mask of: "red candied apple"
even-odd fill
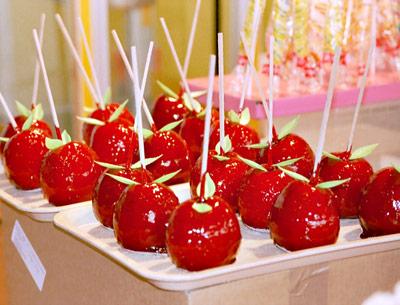
[[[42,163],[40,174],[40,181],[44,197],[48,199],[50,203],[59,206],[90,200],[97,180],[102,171],[100,166],[93,162],[98,159],[96,153],[89,147],[83,143],[77,142],[70,142],[49,151],[45,156]]]
[[[273,141],[272,148],[269,154],[267,149],[261,151],[261,154],[258,159],[258,162],[262,164],[270,162],[273,164],[279,163],[290,159],[301,158],[294,164],[292,166],[292,170],[304,176],[309,178],[312,174],[314,163],[314,154],[310,146],[304,139],[297,135],[293,134],[288,134],[281,138],[275,137]],[[268,158],[272,158],[269,162]]]
[[[366,187],[360,203],[359,216],[360,222],[363,229],[362,237],[370,237],[388,234],[400,233],[400,167],[390,167],[381,170],[372,176],[370,183]]]
[[[110,169],[106,171],[99,177],[94,190],[92,198],[92,205],[95,216],[104,226],[112,228],[113,226],[113,217],[114,207],[127,185],[119,182],[106,174],[109,174],[118,176],[132,180],[139,183],[146,183],[153,180],[150,172],[143,169],[136,169],[123,167],[122,169]]]
[[[254,149],[245,147],[252,144],[259,143],[260,139],[259,136],[255,130],[248,126],[239,124],[240,123],[234,123],[226,119],[224,124],[225,128],[225,134],[228,135],[232,142],[232,151],[247,159],[255,161],[257,158],[258,151]],[[220,134],[219,129],[219,120],[216,120],[214,124],[215,129],[211,132],[210,141],[210,147],[214,147],[219,141]]]
[[[114,232],[118,242],[125,248],[136,251],[162,252],[166,252],[165,237],[169,219],[173,211],[179,204],[178,199],[169,187],[162,184],[154,182],[147,183],[134,185],[125,189],[115,207],[113,226],[114,226]]]
[[[2,133],[2,135],[1,136],[5,138],[10,138],[16,134],[18,132],[16,132],[11,124],[12,123],[9,123]],[[26,116],[20,115],[14,118],[16,122],[19,129],[22,129],[22,127],[27,118]],[[5,144],[5,142],[1,142],[0,145],[1,154],[3,152]]]
[[[323,158],[319,166],[319,177],[322,182],[332,180],[338,180],[350,178],[352,180],[331,189],[334,195],[333,200],[334,205],[339,208],[340,217],[345,218],[354,218],[358,216],[358,211],[363,189],[369,181],[373,173],[373,170],[370,164],[363,158],[353,159],[351,157],[351,153],[347,151],[345,152],[335,153],[331,154],[337,158],[327,157]]]
[[[106,105],[105,109],[98,108],[93,112],[91,113],[89,117],[103,122],[107,122],[112,115],[121,105],[117,103],[111,103]],[[82,132],[83,134],[83,139],[87,144],[90,143],[91,138],[93,129],[94,129],[95,125],[84,123]],[[126,121],[129,122],[130,126],[134,126],[134,116],[130,113],[128,109],[124,108],[119,116],[118,120]]]
[[[170,97],[165,95],[161,95],[156,101],[153,110],[152,115],[157,129],[160,129],[170,123],[184,119],[191,111],[186,107],[182,95],[177,98]],[[174,131],[178,132],[180,127],[175,127]]]
[[[160,130],[155,132],[145,140],[144,146],[146,154],[146,157],[151,158],[161,156],[160,158],[148,166],[148,170],[152,173],[155,179],[170,173],[180,170],[180,172],[172,179],[168,181],[168,184],[174,184],[184,182],[189,180],[190,170],[191,169],[188,150],[186,142],[176,132],[169,130],[164,131]]]
[[[239,212],[243,223],[253,228],[260,229],[268,229],[270,220],[271,208],[282,191],[293,179],[280,170],[276,167],[265,164],[261,166],[266,170],[254,168],[247,172],[247,173],[242,180],[238,196],[238,202]]]
[[[241,234],[239,224],[235,214],[226,201],[219,197],[210,197],[201,203],[199,198],[191,199],[179,205],[172,214],[167,231],[166,240],[168,252],[174,264],[179,267],[192,271],[197,271],[229,264],[234,262],[241,240]]]
[[[269,225],[271,237],[276,244],[291,251],[300,250],[314,247],[332,244],[337,240],[340,226],[339,221],[339,213],[332,200],[333,194],[329,189],[321,189],[308,182],[300,181],[296,180],[288,184],[277,199],[271,210],[271,216]]]
[[[138,146],[138,139],[136,133],[130,128],[130,124],[126,121],[117,120],[112,122],[107,122],[101,126],[97,126],[93,129],[90,143],[90,147],[96,152],[100,161],[115,164],[125,164],[130,159],[137,160]]]
[[[46,124],[42,126],[43,122],[38,122],[33,124],[27,129],[11,137],[6,144],[3,155],[5,173],[12,183],[18,188],[26,190],[36,189],[40,187],[40,172],[41,164],[45,154],[48,152],[45,143],[46,138],[52,136],[52,133]],[[37,128],[38,124],[42,127]],[[44,126],[47,126],[47,130]]]
[[[237,203],[239,190],[241,185],[242,180],[246,172],[250,167],[241,160],[239,158],[237,153],[229,152],[222,157],[224,158],[218,161],[219,155],[214,149],[209,151],[207,166],[207,171],[214,182],[216,186],[215,196],[221,197],[228,202],[235,213],[238,209]],[[191,192],[193,196],[196,196],[196,189],[200,182],[201,165],[202,159],[200,156],[191,172],[190,181]]]
[[[179,133],[186,142],[189,150],[189,155],[192,167],[195,163],[200,156],[202,150],[202,146],[204,135],[204,116],[201,116],[195,112],[191,112],[191,113],[187,115],[181,125],[180,131]],[[218,120],[218,115],[219,115],[217,110],[213,108],[212,112],[211,121],[212,124]]]

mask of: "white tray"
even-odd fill
[[[95,218],[91,206],[84,206],[57,214],[54,219],[55,225],[85,243],[92,246],[100,252],[111,258],[135,274],[161,289],[179,291],[190,290],[235,280],[323,262],[395,249],[400,247],[400,234],[391,235],[360,240],[361,228],[357,220],[347,220],[341,221],[341,228],[338,242],[334,245],[294,252],[287,252],[275,246],[270,238],[267,231],[261,232],[252,230],[241,225],[243,240],[236,260],[233,264],[197,272],[189,272],[174,266],[167,255],[129,251],[123,248],[116,242],[113,231],[102,226]]]
[[[30,190],[28,191],[20,190],[10,183],[3,171],[2,166],[0,169],[0,198],[7,204],[24,213],[33,219],[42,222],[52,222],[55,215],[60,212],[68,210],[72,208],[77,208],[86,206],[91,207],[91,201],[89,201],[58,207],[51,204],[44,198],[41,189]],[[178,185],[171,186],[175,193],[179,194],[178,197],[180,200],[184,200],[190,196],[190,194],[185,194],[184,190],[188,190],[188,184],[178,184]]]

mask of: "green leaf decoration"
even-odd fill
[[[128,102],[128,99],[124,101],[113,113],[110,117],[108,121],[108,122],[112,122],[118,119],[121,114],[125,108]]]
[[[242,112],[240,115],[240,119],[239,121],[240,125],[247,125],[250,121],[251,118],[249,108],[246,107]]]
[[[204,203],[194,203],[192,206],[193,209],[197,212],[203,214],[201,213],[206,213],[212,211],[212,207],[208,204]]]
[[[105,92],[103,98],[105,105],[110,104],[111,100],[112,93],[111,88],[112,87],[108,87]]]
[[[227,153],[232,150],[232,143],[228,135],[226,135],[223,140],[222,147],[222,149],[224,153]],[[215,149],[220,156],[221,153],[221,147],[220,142],[218,142],[215,147]]]
[[[187,108],[191,111],[193,111],[193,108],[189,98],[187,94],[185,92],[182,97],[183,101],[184,104],[186,108]]]
[[[163,183],[171,179],[178,174],[181,170],[182,169],[180,169],[176,171],[165,175],[160,177],[159,178],[154,180],[155,183]]]
[[[202,111],[202,107],[200,102],[195,99],[192,99],[193,106],[194,110],[196,113],[200,113]]]
[[[107,173],[104,175],[106,175],[121,183],[125,184],[129,186],[136,185],[140,184],[130,179],[116,175],[111,174]]]
[[[323,154],[325,156],[329,158],[334,160],[341,161],[341,158],[338,157],[328,152],[324,151]]]
[[[26,120],[23,125],[22,128],[23,132],[25,130],[28,130],[32,125],[34,121],[34,117],[33,113],[31,113]]]
[[[212,157],[220,161],[226,161],[230,159],[230,158],[225,156],[219,155],[215,155]]]
[[[352,160],[363,158],[369,155],[375,150],[378,145],[379,144],[372,144],[370,145],[364,146],[357,149],[352,153],[349,159]]]
[[[145,164],[145,166],[149,165],[153,163],[162,157],[162,155],[159,155],[159,156],[151,158],[146,158],[144,162]],[[133,169],[137,169],[141,168],[141,164],[140,161],[137,161],[137,162],[131,165],[132,170]]]
[[[183,119],[178,121],[172,122],[162,127],[159,131],[168,131],[172,130],[183,122]]]
[[[267,141],[262,141],[259,143],[246,145],[247,148],[258,149],[263,149],[268,147],[269,145]]]
[[[43,109],[42,104],[38,103],[40,104],[37,104],[33,111],[34,115],[34,121],[38,120],[42,120],[44,116],[44,112]]]
[[[316,185],[316,188],[325,189],[332,188],[343,184],[351,180],[351,178],[346,178],[348,179],[338,180],[334,180],[320,183]]]
[[[278,167],[279,169],[280,170],[286,174],[294,179],[305,182],[309,183],[309,179],[300,174],[297,173],[286,169],[281,167]]]
[[[280,131],[278,135],[278,139],[281,139],[285,137],[289,134],[295,129],[298,124],[299,120],[300,117],[298,116],[284,126]]]
[[[229,120],[234,123],[240,123],[240,116],[235,111],[231,110],[230,110],[227,115]]]
[[[216,188],[215,184],[210,175],[208,174],[210,173],[206,173],[205,178],[205,185],[204,194],[204,198],[207,199],[211,197],[215,194]]]
[[[254,168],[258,169],[265,172],[266,171],[268,171],[265,168],[256,162],[242,157],[240,156],[238,156],[239,159],[246,164],[251,167]]]
[[[31,113],[31,112],[28,108],[18,101],[15,101],[17,110],[20,114],[26,117],[28,117]]]
[[[63,144],[66,144],[71,142],[72,141],[71,137],[65,129],[62,133],[62,140]]]
[[[400,173],[400,165],[393,165],[393,167],[394,167],[396,171]]]
[[[110,169],[117,170],[124,169],[124,166],[118,165],[113,164],[104,162],[96,161],[95,162],[95,163],[105,168]]]
[[[162,81],[156,80],[157,84],[161,89],[164,93],[170,97],[177,99],[180,97],[171,89],[161,82]]]
[[[9,138],[5,137],[0,137],[0,142],[8,142],[9,140]]]
[[[143,128],[142,131],[143,131],[143,135],[144,139],[146,139],[152,136],[153,134],[153,132],[151,130]]]
[[[302,157],[298,157],[300,158],[295,158],[283,161],[276,164],[274,164],[274,166],[279,167],[283,167],[291,165],[304,158]]]
[[[196,115],[198,119],[199,118],[204,117],[206,113],[206,109],[204,109]]]
[[[62,140],[49,138],[46,138],[45,141],[46,148],[50,150],[54,150],[62,146],[63,146],[63,144]]]
[[[91,125],[102,126],[106,125],[104,124],[106,123],[100,120],[88,117],[83,117],[77,116],[76,118],[81,121],[85,123]]]
[[[198,91],[192,91],[191,94],[192,98],[196,98],[204,95],[208,92],[205,90],[202,90]]]
[[[97,109],[93,107],[89,107],[85,106],[83,108],[84,112],[89,113],[91,113],[95,111]]]

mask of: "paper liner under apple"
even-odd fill
[[[318,173],[320,181],[337,180],[351,178],[349,182],[331,189],[334,195],[333,201],[339,210],[340,217],[345,218],[354,218],[358,216],[360,201],[365,187],[368,183],[373,173],[372,167],[364,157],[368,156],[378,145],[374,144],[359,148],[353,152],[349,151],[333,153],[326,153],[319,166]]]
[[[359,215],[360,223],[363,229],[363,233],[361,237],[370,237],[396,233],[400,233],[400,166],[394,166],[392,167],[384,168],[373,175],[369,183],[366,187],[360,202]]]

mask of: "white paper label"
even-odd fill
[[[31,275],[39,290],[42,291],[43,286],[46,274],[46,271],[40,259],[35,251],[32,246],[29,240],[18,221],[16,221],[13,228],[11,239]]]

